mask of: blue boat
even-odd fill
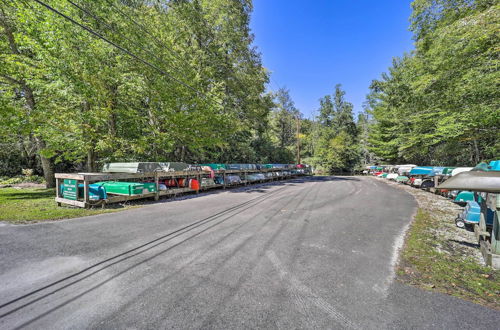
[[[102,185],[98,184],[89,184],[89,199],[92,200],[98,200],[107,199],[107,194],[105,189]],[[83,197],[84,193],[84,185],[82,184],[78,184],[78,196]],[[60,190],[64,198],[65,194],[65,188],[64,184],[60,184]]]
[[[464,228],[468,227],[471,228],[474,224],[479,224],[480,220],[481,208],[479,203],[475,201],[468,201],[466,206],[463,211],[459,214],[455,220],[456,226],[460,228]],[[495,215],[495,211],[490,209],[491,208],[486,208],[485,220],[487,228],[494,226],[493,225]]]
[[[500,160],[495,160],[490,162],[488,167],[489,171],[500,171]]]
[[[472,171],[500,171],[500,160],[493,160],[495,161],[491,161],[489,164],[484,162],[480,163],[473,168]]]
[[[422,175],[423,176],[434,176],[434,168],[429,166],[420,166],[418,167],[414,167],[409,173],[410,176]]]
[[[447,168],[445,167],[432,167],[433,174],[436,175],[443,175],[443,171]]]
[[[479,224],[480,220],[481,209],[479,204],[475,201],[468,201],[466,206],[462,213],[459,214],[455,220],[456,226],[460,228],[464,228],[469,227],[475,224]]]

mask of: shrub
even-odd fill
[[[26,168],[28,169],[22,169],[22,174],[27,177],[32,177],[34,172],[34,170],[32,169]]]
[[[7,177],[1,177],[0,180],[0,184],[8,184],[10,185],[24,183],[44,183],[45,181],[43,177],[37,175],[23,176],[25,175],[21,176],[17,176],[9,178]]]

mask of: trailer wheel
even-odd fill
[[[456,226],[460,228],[465,228],[465,221],[464,223],[463,219],[457,217],[455,220]]]

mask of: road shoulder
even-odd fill
[[[483,261],[473,233],[456,227],[453,221],[461,208],[447,198],[408,186],[381,179],[373,178],[372,179],[403,190],[413,195],[418,204],[418,210],[406,235],[405,240],[396,269],[396,278],[399,282],[427,290],[447,294],[498,310],[500,310],[500,271],[486,266]]]

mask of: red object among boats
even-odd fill
[[[189,185],[191,189],[198,191],[200,189],[200,185],[198,180],[194,179],[192,179],[189,181]]]

